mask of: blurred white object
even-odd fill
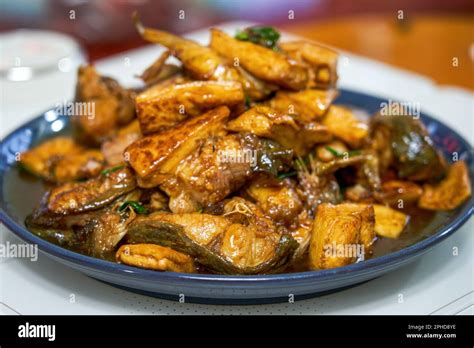
[[[71,37],[57,32],[23,29],[0,34],[0,84],[3,102],[0,110],[2,121],[2,133],[11,130],[13,125],[18,125],[17,109],[21,107],[28,115],[38,114],[38,110],[44,111],[58,103],[73,99],[77,67],[86,62],[86,57],[80,45]]]

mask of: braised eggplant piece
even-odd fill
[[[196,272],[239,275],[305,271],[341,267],[389,252],[427,236],[420,231],[434,219],[445,218],[436,212],[456,209],[471,197],[470,169],[462,159],[449,166],[434,145],[421,121],[405,116],[376,115],[371,120],[356,109],[333,104],[337,94],[337,53],[316,43],[301,41],[279,42],[279,33],[271,27],[254,26],[239,31],[235,38],[212,28],[210,46],[204,46],[164,31],[144,27],[135,15],[135,24],[142,38],[168,49],[140,75],[145,86],[138,91],[121,87],[114,79],[100,76],[92,66],[80,67],[76,100],[95,105],[95,115],[78,115],[73,120],[74,138],[60,136],[47,141],[19,155],[20,167],[44,180],[48,186],[40,204],[25,220],[25,227],[42,238],[86,255],[152,270],[192,273]],[[166,63],[171,55],[179,60],[180,66]]]
[[[439,153],[434,147],[433,142],[423,124],[418,120],[411,117],[398,115],[390,116],[384,116],[379,114],[374,117],[371,124],[372,132],[381,132],[388,136],[388,146],[391,153],[391,165],[397,169],[398,178],[414,181],[437,181],[445,175],[446,169],[444,161]]]

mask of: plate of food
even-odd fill
[[[206,303],[265,303],[314,296],[360,284],[410,263],[453,233],[472,215],[473,152],[471,145],[456,132],[439,121],[407,105],[349,90],[337,89],[337,52],[320,44],[302,40],[282,41],[274,28],[259,26],[243,28],[233,36],[212,28],[208,47],[158,29],[145,27],[135,15],[134,23],[143,39],[167,48],[151,66],[143,68],[141,88],[127,89],[110,77],[101,76],[92,65],[79,68],[75,100],[60,108],[53,108],[7,135],[1,145],[0,216],[3,223],[23,241],[36,245],[48,256],[91,277],[126,289],[160,297]],[[176,57],[180,64],[170,63],[169,57]]]

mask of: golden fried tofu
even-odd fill
[[[405,214],[401,212],[384,205],[377,204],[373,204],[373,208],[375,213],[375,227],[374,227],[376,234],[380,236],[394,239],[398,238],[403,231],[409,220],[409,217]]]
[[[141,130],[144,135],[167,129],[174,126],[187,118],[194,117],[216,107],[224,105],[230,108],[240,107],[243,108],[245,99],[241,84],[234,82],[197,81],[186,83],[169,85],[165,86],[158,85],[146,90],[136,97],[136,101],[137,113]]]
[[[368,136],[369,128],[368,124],[357,119],[351,109],[336,105],[332,105],[323,119],[322,123],[327,126],[330,132],[335,136],[341,139],[352,147],[357,148],[361,143],[364,138]]]
[[[53,175],[54,181],[59,182],[63,182],[72,181],[80,179],[91,178],[96,176],[100,173],[104,166],[104,157],[99,150],[92,149],[86,150],[76,154],[68,154],[56,162],[52,171]]]
[[[347,205],[345,204],[333,205],[324,203],[318,206],[317,213],[313,226],[310,248],[310,264],[313,269],[326,269],[340,267],[347,265],[366,255],[365,244],[371,245],[374,239],[368,240],[373,236],[374,220],[374,213],[372,207],[361,207],[351,204]]]
[[[116,254],[116,261],[129,265],[153,270],[179,272],[186,273],[193,273],[196,271],[196,267],[192,258],[188,255],[176,251],[170,248],[154,244],[128,244],[120,246]]]
[[[293,149],[296,155],[304,156],[315,144],[329,141],[332,136],[325,126],[314,123],[310,123],[303,126],[296,123],[292,116],[281,114],[270,108],[265,106],[257,106],[250,109],[228,123],[227,129],[235,132],[248,133],[252,133],[260,137],[273,139],[283,146],[289,148]]]
[[[85,108],[82,113],[72,118],[73,129],[77,138],[82,142],[92,145],[98,145],[116,132],[117,128],[130,122],[135,115],[134,92],[124,89],[114,80],[110,78],[100,76],[93,66],[84,66],[79,68],[78,75],[78,80],[76,90],[76,102],[87,103],[93,106],[92,114],[88,114]]]
[[[311,75],[308,85],[309,88],[322,88],[327,89],[335,86],[337,81],[337,67],[338,53],[328,48],[313,42],[305,41],[291,41],[289,42],[283,42],[279,44],[279,48],[283,50],[287,55],[296,61],[309,65],[311,68]]]
[[[274,51],[250,42],[240,41],[233,38],[218,29],[211,29],[211,38],[210,47],[223,56],[242,67],[253,75],[262,80],[287,88],[294,90],[304,89],[308,81],[308,69],[293,61],[283,54]]]
[[[150,135],[138,140],[126,148],[124,154],[127,161],[136,172],[138,183],[140,187],[148,188],[157,186],[170,176],[174,174],[178,164],[196,150],[204,140],[211,136],[215,136],[223,132],[225,122],[229,116],[230,111],[226,106],[221,106],[202,115],[188,120],[171,129],[155,135]]]
[[[271,107],[280,113],[294,116],[300,123],[304,124],[316,121],[320,119],[325,115],[333,101],[337,96],[337,92],[334,90],[323,90],[310,89],[297,92],[290,92],[281,90],[277,92],[276,96],[269,101],[269,106]]]
[[[68,137],[55,137],[55,138],[48,140],[33,148],[25,152],[20,154],[20,163],[25,169],[34,174],[48,180],[55,180],[52,171],[55,163],[66,155],[73,155],[78,154],[83,151],[83,147],[79,145],[72,139]]]
[[[418,202],[419,207],[430,210],[453,210],[459,206],[471,196],[471,188],[468,168],[465,161],[457,161],[450,166],[447,176],[442,181],[435,185],[430,185],[428,184],[423,187],[423,193]]]

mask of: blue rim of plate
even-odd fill
[[[3,189],[4,177],[4,170],[10,168],[2,156],[0,164],[0,220],[23,241],[38,245],[39,250],[50,255],[99,272],[111,273],[127,277],[132,276],[136,279],[147,280],[166,280],[183,281],[190,283],[204,283],[218,282],[223,284],[241,284],[270,283],[296,281],[330,281],[340,276],[353,277],[375,270],[387,268],[394,264],[411,258],[427,251],[433,246],[450,236],[464,224],[474,212],[474,196],[464,203],[462,209],[457,213],[457,217],[439,231],[420,241],[398,251],[339,268],[323,270],[291,273],[255,275],[239,275],[198,274],[169,272],[162,272],[138,268],[96,258],[78,253],[64,248],[40,238],[29,231],[9,216],[5,210],[5,205]],[[473,151],[471,146],[461,135],[445,124],[423,113],[420,118],[426,125],[427,121],[442,127],[455,136],[462,146],[469,150],[469,163],[470,179],[472,184],[474,175]],[[345,97],[344,104],[350,104],[358,98],[370,98],[372,106],[387,101],[384,99],[349,90],[341,89],[340,91]],[[28,129],[44,117],[44,113],[11,132],[2,141],[2,146],[19,133]]]

